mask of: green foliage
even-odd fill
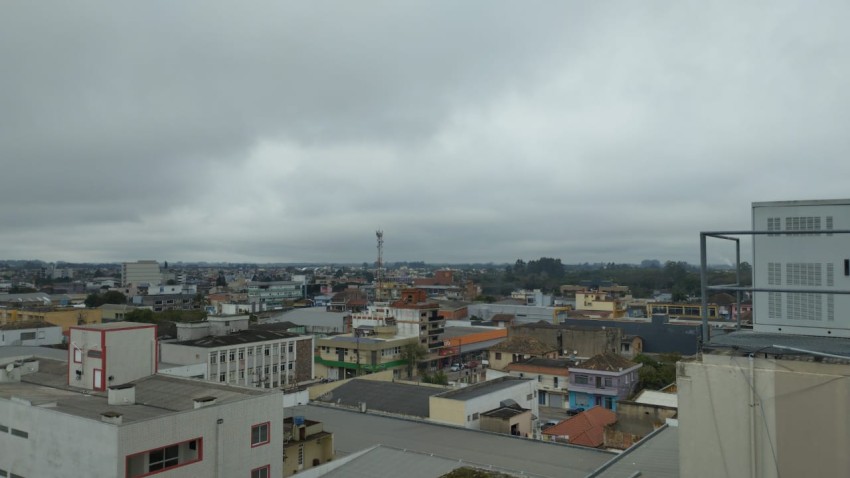
[[[84,302],[86,306],[90,308],[99,307],[105,304],[127,304],[127,297],[122,293],[118,291],[106,291],[102,293],[93,293],[88,295]]]
[[[427,383],[444,385],[448,385],[448,377],[441,369],[433,374],[424,374],[422,377],[422,382]]]
[[[633,359],[634,362],[644,364],[638,371],[640,381],[638,390],[647,389],[657,390],[676,381],[676,362],[681,359],[681,355],[675,354],[664,354],[660,355],[658,360],[644,354],[640,354]]]
[[[408,343],[403,346],[401,350],[401,359],[406,362],[406,369],[408,378],[412,378],[413,369],[417,363],[427,356],[427,349],[419,343]]]

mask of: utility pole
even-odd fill
[[[377,282],[375,297],[375,302],[382,300],[382,288],[384,279],[383,260],[383,230],[376,230],[377,246],[376,276],[376,284]]]

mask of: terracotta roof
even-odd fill
[[[569,374],[568,366],[573,366],[577,363],[568,359],[556,359],[532,358],[524,361],[509,364],[504,368],[508,371],[513,371],[535,373],[542,374],[557,375],[567,377]]]
[[[615,423],[617,419],[616,413],[600,406],[595,406],[543,431],[543,435],[556,436],[569,436],[568,442],[572,444],[598,448],[604,444],[604,432],[605,426]]]
[[[506,340],[495,346],[490,350],[541,356],[558,350],[550,346],[531,336],[516,335],[510,337]]]
[[[617,372],[636,366],[638,364],[615,354],[609,353],[605,353],[596,355],[574,367],[572,369],[593,370],[600,371]]]

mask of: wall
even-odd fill
[[[27,329],[0,330],[0,346],[7,345],[36,346],[61,344],[64,340],[61,327],[53,326]],[[35,333],[35,339],[21,340],[21,333]]]
[[[201,437],[203,438],[203,460],[169,471],[167,475],[171,477],[190,478],[212,476],[232,477],[250,476],[250,470],[265,465],[271,465],[271,476],[282,476],[281,452],[283,445],[283,423],[282,392],[266,394],[227,404],[214,405],[194,410],[189,410],[155,419],[127,424],[119,428],[119,441],[118,454],[120,465],[112,476],[124,476],[124,461],[126,456],[152,449]],[[251,448],[251,426],[266,422],[270,423],[270,443]]]
[[[500,401],[512,399],[523,408],[531,410],[532,414],[539,417],[539,406],[537,402],[536,382],[532,380],[512,380],[516,383],[509,387],[497,389],[492,392],[465,400],[457,400],[452,398],[450,392],[441,396],[432,396],[429,400],[429,418],[434,421],[458,425],[473,429],[480,429],[480,418],[475,420],[468,420],[473,414],[486,412],[500,407]]]
[[[680,475],[685,476],[720,477],[731,476],[750,476],[752,464],[756,476],[770,478],[782,476],[847,476],[850,469],[850,454],[838,452],[850,448],[850,417],[847,406],[850,401],[850,367],[843,365],[757,358],[753,360],[755,408],[750,405],[751,378],[748,358],[713,355],[703,355],[702,361],[680,362],[678,368]]]
[[[618,418],[626,420],[642,420],[651,421],[654,427],[659,427],[665,423],[667,418],[674,418],[677,413],[677,409],[672,407],[666,407],[655,405],[644,404],[625,400],[618,401]]]
[[[110,386],[119,385],[156,373],[157,361],[157,355],[156,326],[136,325],[128,325],[129,329],[115,330],[105,330],[107,351],[105,351],[106,360],[105,375],[114,378],[106,383]]]
[[[113,478],[118,475],[116,468],[117,429],[111,425],[62,413],[54,409],[28,405],[0,398],[0,424],[27,432],[29,435],[27,439],[0,432],[0,468],[24,477],[85,476],[95,478]]]

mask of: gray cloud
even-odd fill
[[[751,201],[845,197],[849,124],[847,6],[840,2],[805,5],[793,2],[751,3],[614,2],[601,5],[561,2],[270,2],[237,7],[227,3],[180,4],[158,1],[128,5],[94,2],[5,5],[0,20],[0,213],[2,256],[76,261],[132,259],[361,262],[375,258],[373,229],[385,229],[387,260],[497,261],[555,255],[566,262],[637,261],[646,258],[696,260],[699,230],[748,228]]]

